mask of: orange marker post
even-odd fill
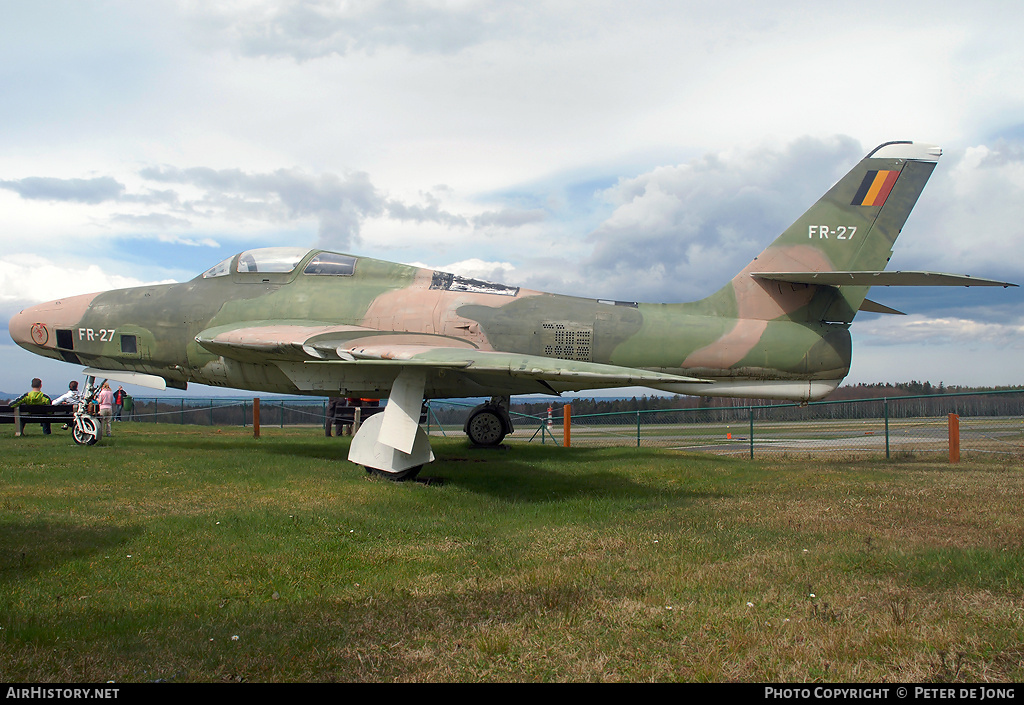
[[[570,447],[571,425],[571,406],[567,403],[563,408],[563,417],[564,439],[563,445],[567,448]]]
[[[255,440],[260,438],[260,398],[253,398],[253,430]]]
[[[958,463],[960,459],[960,445],[959,418],[957,414],[951,413],[948,417],[949,441],[949,463]]]

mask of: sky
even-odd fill
[[[754,2],[405,0],[274,2],[270,0],[39,2],[5,4],[0,45],[0,319],[30,304],[79,293],[189,279],[239,250],[272,245],[322,247],[558,293],[644,302],[689,301],[714,293],[867,153],[883,141],[910,140],[940,145],[944,154],[897,243],[889,268],[956,272],[1021,283],[1024,236],[1024,18],[1016,2]],[[860,314],[853,326],[854,362],[846,383],[923,380],[950,385],[1024,385],[1024,296],[1021,289],[875,288],[869,297],[909,315]],[[5,335],[0,343],[0,391],[21,393],[35,375],[56,392],[80,369],[22,351]]]

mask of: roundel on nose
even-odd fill
[[[33,342],[43,347],[49,340],[49,332],[45,324],[36,322],[32,325],[30,331],[30,336]]]

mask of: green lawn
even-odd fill
[[[533,444],[488,451],[468,448],[463,439],[433,439],[437,461],[421,473],[435,482],[399,484],[372,478],[345,460],[348,439],[325,439],[319,429],[265,429],[257,442],[248,429],[119,424],[115,436],[92,448],[74,446],[67,431],[44,437],[36,425],[21,439],[0,430],[0,681],[830,681],[1024,681],[1024,476],[1020,460],[980,460],[949,466],[940,458],[892,462],[831,459],[750,461],[647,448],[572,448]]]

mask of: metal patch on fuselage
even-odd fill
[[[433,271],[432,280],[429,288],[460,292],[490,294],[509,296],[515,296],[519,291],[519,287],[511,287],[506,285],[493,283],[481,280],[463,277],[449,273]]]
[[[592,361],[593,327],[567,322],[559,322],[542,322],[541,327],[541,339],[543,355],[568,360],[587,361]]]

